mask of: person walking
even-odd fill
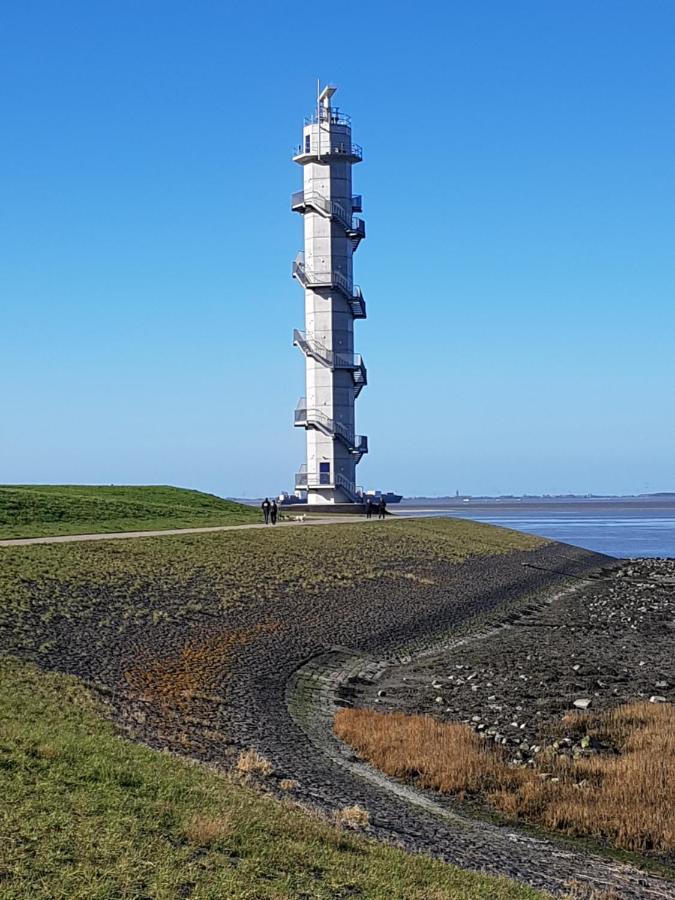
[[[269,524],[270,513],[271,509],[271,505],[269,500],[270,499],[266,497],[262,503],[261,506],[263,512],[264,520],[264,524]]]
[[[379,501],[378,508],[378,519],[385,519],[386,511],[386,504],[385,499],[381,497]]]
[[[373,508],[372,499],[368,498],[366,506],[366,518],[371,520],[372,516]]]
[[[275,525],[277,521],[278,511],[278,507],[276,501],[277,500],[273,500],[271,506],[270,511],[271,525]]]

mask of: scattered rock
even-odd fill
[[[589,708],[592,702],[591,698],[578,698],[573,701],[574,707],[584,710]]]

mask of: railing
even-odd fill
[[[332,419],[319,409],[309,409],[306,405],[306,398],[301,398],[294,412],[294,426],[315,427],[326,435],[336,437],[343,441],[350,451],[359,457],[368,452],[368,440],[366,436],[355,435],[352,429],[342,423]]]
[[[305,287],[330,287],[334,284],[342,290],[346,297],[354,318],[363,319],[367,318],[365,301],[360,287],[352,284],[350,280],[340,272],[333,273],[332,283],[328,277],[323,279],[306,268],[304,262],[304,252],[300,251],[292,265],[292,276],[298,280]]]
[[[319,152],[316,140],[311,140],[308,150],[305,144],[296,145],[293,151],[293,159],[306,156],[347,156],[358,161],[362,160],[363,156],[363,148],[354,142],[333,144],[325,147],[321,146]]]
[[[309,336],[304,332],[295,329],[293,333],[293,343],[298,346],[308,355],[315,357],[330,368],[339,369],[361,370],[365,368],[360,354],[348,354],[330,350],[317,340]]]
[[[313,358],[329,368],[334,369],[346,369],[352,373],[355,391],[355,399],[359,396],[362,390],[367,384],[367,370],[361,354],[349,354],[330,350],[314,338],[308,337],[306,333],[295,329],[293,333],[293,343],[300,348],[305,355]]]
[[[352,283],[350,279],[341,272],[337,271],[325,274],[325,276],[317,274],[305,266],[304,257],[304,251],[300,251],[296,257],[292,267],[292,275],[298,279],[305,287],[329,287],[336,286],[345,293],[347,297],[351,297],[352,289]]]
[[[363,435],[355,435],[354,447],[354,451],[361,455],[368,453],[368,440],[367,436]]]
[[[306,464],[302,464],[299,471],[295,473],[295,485],[296,489],[303,488],[308,486],[308,477],[307,468]]]
[[[342,489],[356,502],[361,501],[361,495],[354,482],[352,482],[345,476],[338,472],[335,475],[335,484]]]
[[[317,124],[319,122],[329,122],[330,124],[351,126],[351,116],[340,112],[339,108],[327,108],[320,106],[318,115],[316,111],[304,118],[304,124],[307,125]]]
[[[295,475],[295,490],[322,487],[330,487],[334,484],[337,487],[341,488],[354,502],[358,502],[362,500],[362,491],[349,479],[340,472],[336,472],[332,481],[329,473],[308,473],[306,464],[303,464],[300,469]]]
[[[352,238],[357,238],[360,240],[365,238],[365,221],[362,219],[354,216],[351,220],[351,223],[347,230]]]
[[[299,210],[307,206],[312,207],[326,216],[331,216],[339,221],[347,231],[358,237],[365,238],[365,224],[364,220],[348,213],[339,201],[331,201],[319,192],[314,191],[310,192],[298,191],[291,194],[291,210]]]
[[[366,304],[360,287],[355,285],[351,294],[348,300],[354,318],[366,318]]]
[[[331,487],[333,483],[329,472],[308,472],[306,464],[302,464],[299,471],[295,475],[295,485],[296,489],[303,489],[319,487]]]
[[[355,388],[355,399],[360,395],[361,391],[367,384],[367,370],[360,354],[354,355],[357,364],[352,374]]]

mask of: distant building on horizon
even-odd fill
[[[366,368],[360,355],[354,353],[354,321],[366,318],[365,300],[353,277],[353,255],[365,236],[365,221],[353,214],[362,210],[361,197],[352,195],[352,166],[362,160],[362,148],[352,142],[350,118],[330,103],[337,88],[329,85],[318,93],[316,111],[305,120],[301,145],[294,151],[293,160],[303,167],[303,189],[292,195],[291,208],[304,216],[304,248],[293,263],[292,274],[304,288],[305,308],[305,330],[294,330],[293,342],[306,357],[306,392],[295,409],[295,426],[306,429],[306,461],[295,476],[296,490],[310,505],[363,502],[356,484],[356,466],[368,449],[367,437],[355,433],[355,401],[367,381]]]

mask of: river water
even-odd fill
[[[675,557],[675,496],[658,498],[559,499],[488,499],[439,501],[435,500],[405,500],[389,509],[398,515],[446,516],[459,517],[498,525],[572,544],[619,558],[642,557]]]

